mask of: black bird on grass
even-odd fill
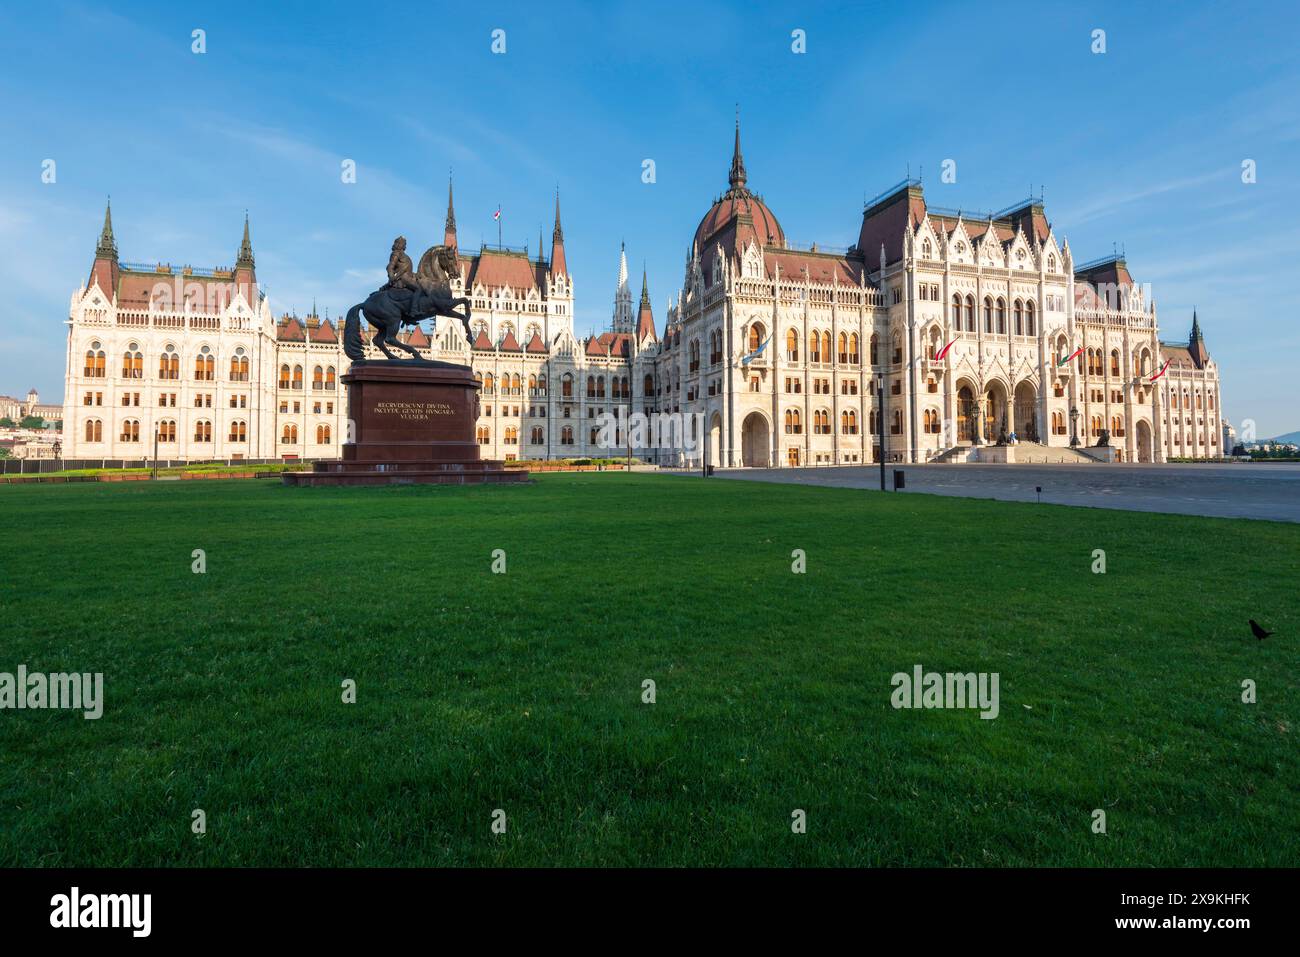
[[[1253,619],[1250,619],[1249,622],[1251,629],[1255,637],[1259,640],[1263,640],[1274,633],[1266,630]]]

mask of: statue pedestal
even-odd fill
[[[284,472],[283,483],[294,486],[419,484],[463,484],[519,482],[529,479],[526,469],[507,470],[502,462],[481,459],[475,433],[479,402],[477,381],[468,367],[445,363],[410,363],[362,361],[354,364],[340,380],[348,389],[349,435],[340,459],[316,462],[311,472]]]

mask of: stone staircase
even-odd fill
[[[1016,445],[1000,446],[993,445],[973,446],[960,445],[952,447],[930,459],[930,463],[941,464],[964,463],[968,462],[988,464],[1093,464],[1098,460],[1078,450],[1068,447],[1048,446],[1030,441],[1020,441]]]

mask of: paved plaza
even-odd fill
[[[1038,500],[1037,487],[1042,487],[1041,501],[1045,503],[1234,518],[1300,522],[1300,463],[1268,464],[1118,465],[886,465],[887,488],[892,489],[894,469],[905,471],[905,495],[918,493],[1032,502]],[[879,488],[879,466],[716,470],[715,476],[732,479],[852,488]]]

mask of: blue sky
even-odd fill
[[[619,242],[625,240],[634,272],[646,261],[657,321],[682,281],[684,259],[695,225],[726,181],[735,104],[739,103],[750,186],[764,195],[792,243],[846,246],[856,239],[863,199],[922,169],[932,205],[998,210],[1044,187],[1048,216],[1082,261],[1123,246],[1135,278],[1152,286],[1165,339],[1185,339],[1195,305],[1211,352],[1223,367],[1228,418],[1253,418],[1261,437],[1300,428],[1297,376],[1300,328],[1292,287],[1300,241],[1300,14],[1291,5],[1155,4],[600,4],[527,3],[437,12],[433,4],[129,4],[118,10],[57,2],[0,12],[0,255],[0,392],[62,397],[68,298],[88,273],[108,193],[122,259],[211,266],[233,263],[245,208],[251,216],[258,275],[277,310],[341,312],[372,290],[398,232],[419,249],[441,240],[448,170],[454,167],[461,248],[497,239],[491,213],[502,204],[505,242],[535,247],[540,225],[549,241],[555,188],[559,187],[580,332],[603,329],[611,313]],[[940,163],[957,161],[957,183],[939,183]],[[342,160],[357,161],[357,183],[340,182]],[[1258,182],[1241,183],[1242,160],[1256,160]],[[506,30],[506,54],[491,53],[491,31]],[[1107,53],[1091,53],[1092,30],[1106,30]],[[191,53],[193,29],[206,30],[207,53]],[[41,163],[57,161],[57,183],[41,183]],[[807,53],[791,52],[794,29],[806,30]],[[657,183],[640,181],[646,158],[656,161]]]

